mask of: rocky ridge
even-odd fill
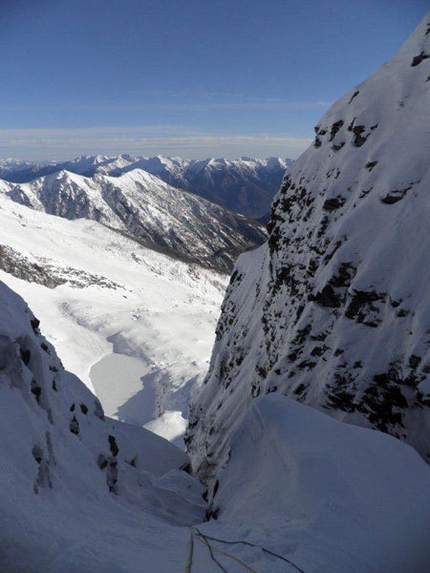
[[[26,282],[39,284],[51,289],[66,283],[75,288],[83,288],[93,285],[98,285],[104,288],[115,289],[123,289],[123,286],[100,275],[95,274],[79,269],[71,267],[58,267],[55,261],[45,257],[40,258],[33,256],[31,259],[8,245],[4,245],[0,244],[0,270]]]

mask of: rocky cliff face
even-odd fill
[[[334,104],[315,128],[315,143],[292,165],[273,204],[267,245],[241,257],[231,278],[218,327],[210,370],[201,392],[193,404],[188,440],[194,461],[203,476],[213,474],[215,468],[227,459],[231,433],[249,409],[254,397],[278,391],[348,422],[378,429],[411,443],[425,458],[430,458],[430,320],[429,241],[430,25],[430,12],[393,60]]]

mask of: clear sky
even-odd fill
[[[238,157],[242,155],[296,157],[306,148],[313,135],[313,126],[332,103],[395,54],[429,8],[427,0],[25,0],[0,0],[0,156],[32,159],[67,159],[82,154],[112,154],[126,152],[138,155],[179,155],[192,158],[215,156]]]

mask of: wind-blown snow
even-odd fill
[[[429,571],[430,551],[427,535],[430,524],[430,469],[411,448],[382,433],[343,424],[322,413],[279,395],[274,394],[256,400],[231,442],[230,459],[225,469],[220,472],[213,506],[218,509],[217,534],[232,523],[237,526],[236,539],[246,539],[258,546],[262,545],[289,560],[290,564],[273,556],[270,567],[255,563],[257,571],[291,571],[343,573],[347,572],[414,573]],[[252,552],[252,548],[241,546],[242,550]]]

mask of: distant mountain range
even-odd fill
[[[235,160],[228,160],[224,158],[199,160],[190,160],[177,157],[168,158],[161,155],[154,157],[133,157],[127,154],[110,157],[101,155],[91,156],[81,156],[70,161],[45,163],[41,164],[13,159],[0,159],[0,178],[16,183],[25,183],[41,177],[63,171],[91,177],[98,173],[113,176],[118,176],[138,168],[158,177],[170,185],[189,191],[224,207],[253,218],[262,218],[269,212],[272,199],[279,188],[286,170],[293,163],[291,159],[270,158],[266,159],[253,159],[246,157]]]

